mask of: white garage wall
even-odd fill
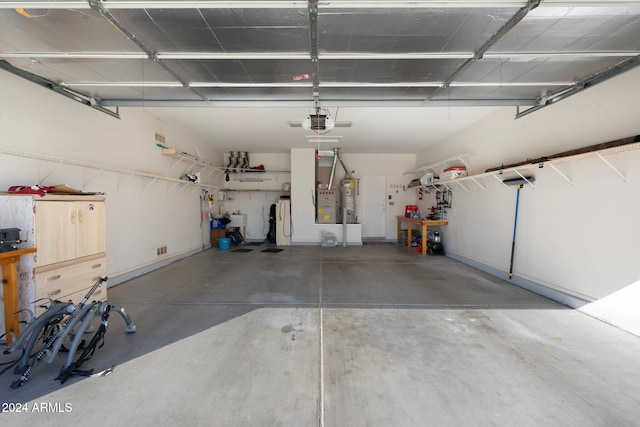
[[[269,216],[270,206],[283,194],[282,189],[284,183],[291,183],[291,173],[259,173],[230,174],[229,181],[224,182],[224,189],[234,189],[243,191],[226,191],[227,200],[218,205],[217,214],[241,212],[240,213],[247,214],[246,241],[262,241],[266,239],[269,228]],[[290,153],[255,153],[249,152],[250,166],[254,167],[262,165],[269,171],[290,171],[291,166]],[[225,165],[228,164],[228,156],[225,152]],[[257,182],[251,180],[263,180]],[[241,181],[247,179],[251,181]]]
[[[344,153],[342,157],[348,169],[355,172],[354,176],[358,178],[365,176],[384,176],[386,181],[386,227],[385,236],[387,240],[396,240],[397,230],[396,215],[404,215],[405,206],[415,204],[417,196],[414,190],[403,190],[403,185],[407,184],[413,176],[404,174],[415,168],[416,156],[412,154],[356,154]],[[337,177],[342,177],[344,170],[339,166]]]
[[[624,288],[640,279],[640,247],[637,243],[640,238],[640,151],[634,151],[611,155],[606,158],[627,177],[625,182],[597,157],[558,166],[575,184],[570,184],[549,167],[531,170],[536,177],[535,188],[525,187],[521,192],[516,254],[514,265],[514,281],[527,286],[540,285],[586,301],[598,299]],[[473,154],[468,160],[472,174],[482,172],[488,168],[640,134],[639,106],[637,101],[640,97],[640,70],[635,70],[515,121],[515,108],[505,108],[418,155],[417,166],[429,164],[462,153]],[[454,208],[448,213],[451,223],[445,231],[445,245],[449,254],[504,276],[509,268],[509,257],[513,230],[516,192],[514,187],[508,190],[493,178],[485,178],[486,192],[474,184],[467,182],[468,192],[454,186]]]
[[[315,149],[294,149],[291,154],[278,154],[250,153],[251,165],[264,164],[266,168],[290,170],[292,158],[296,165],[293,175],[253,174],[248,177],[263,177],[269,181],[259,183],[237,182],[238,177],[230,176],[230,181],[225,183],[225,188],[242,189],[257,189],[261,190],[282,188],[284,182],[291,183],[296,189],[296,197],[292,200],[294,228],[292,239],[294,243],[307,244],[320,244],[322,230],[333,232],[342,243],[342,231],[341,226],[318,225],[313,222],[315,217],[311,195],[314,189],[315,175]],[[390,240],[396,240],[396,223],[395,216],[403,214],[405,205],[415,204],[416,196],[415,191],[403,191],[402,186],[412,178],[404,173],[415,168],[415,154],[379,154],[345,153],[340,155],[348,169],[355,172],[356,179],[367,175],[386,176],[387,215],[386,238]],[[261,241],[265,239],[268,228],[270,206],[280,195],[279,191],[270,192],[259,191],[251,192],[228,191],[226,195],[232,199],[218,206],[221,213],[239,211],[248,215],[247,231],[247,240]],[[302,203],[304,213],[311,207],[310,219],[297,216],[297,203]],[[349,243],[360,242],[360,230],[353,230],[347,237]],[[337,183],[344,175],[344,171],[339,164],[336,174]]]
[[[103,165],[121,170],[134,170],[177,178],[185,171],[181,164],[174,168],[175,160],[162,155],[154,138],[156,132],[165,136],[167,145],[195,154],[196,145],[211,162],[223,157],[209,148],[208,141],[201,141],[181,130],[169,127],[142,109],[120,109],[121,119],[117,119],[77,103],[5,72],[0,70],[0,127],[2,135],[0,147],[24,153],[31,153],[87,163]],[[44,185],[65,184],[81,190],[107,193],[107,262],[111,285],[177,257],[184,256],[209,245],[208,220],[201,224],[201,190],[194,185],[173,187],[173,183],[119,173],[0,153],[0,191],[14,185]],[[167,245],[167,255],[157,256],[156,248]],[[213,184],[213,173],[205,183]]]

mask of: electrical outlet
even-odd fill
[[[165,143],[165,136],[162,135],[158,133],[155,133],[155,139],[158,143],[163,144]]]
[[[159,256],[163,255],[167,253],[167,246],[157,247],[157,256]]]

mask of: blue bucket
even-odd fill
[[[229,250],[230,246],[231,239],[229,238],[217,238],[218,244],[220,250]]]

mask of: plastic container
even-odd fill
[[[322,232],[322,238],[321,247],[333,247],[337,246],[338,243],[335,234],[324,230]]]
[[[412,218],[417,214],[418,210],[418,206],[414,205],[406,205],[405,208],[405,217],[408,218]]]
[[[230,248],[231,239],[229,238],[224,237],[222,238],[218,238],[218,245],[220,250],[229,250]]]

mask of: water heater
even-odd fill
[[[356,200],[358,189],[358,180],[354,179],[343,179],[341,187],[341,208],[343,216],[346,212],[346,218],[343,218],[343,223],[353,224],[357,222]]]

